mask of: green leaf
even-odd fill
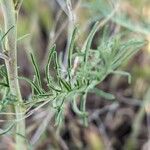
[[[40,72],[36,61],[34,56],[30,51],[31,61],[32,63],[34,68],[37,82],[37,84],[40,88],[39,88],[42,93],[42,89],[41,91],[42,88],[42,84],[41,81]]]
[[[68,69],[71,69],[72,67],[72,55],[75,43],[75,40],[77,31],[77,27],[75,27],[72,34],[71,41],[69,46],[68,55]]]
[[[58,80],[61,76],[60,69],[60,67],[58,59],[57,53],[58,52],[54,51],[54,55],[55,67],[57,74],[57,75]]]
[[[138,51],[139,51],[142,46],[144,46],[145,42],[142,40],[135,40],[137,39],[133,40],[123,43],[122,44],[120,47],[120,49],[118,53],[116,55],[112,63],[112,68],[115,69],[119,66],[120,66],[120,64],[126,60],[127,60],[132,56]]]
[[[0,85],[5,87],[9,87],[10,86],[6,83],[2,82],[0,82]]]
[[[94,88],[89,91],[90,93],[94,93],[98,96],[102,97],[108,100],[114,100],[115,98],[115,96],[109,93],[107,93],[95,87],[96,88]]]
[[[99,25],[99,22],[96,22],[91,31],[86,40],[82,49],[82,53],[83,51],[85,53],[84,58],[85,65],[86,65],[88,57],[88,53],[91,47],[92,41],[95,34],[98,29]]]
[[[123,76],[127,76],[129,85],[131,82],[131,74],[127,72],[123,71],[122,71],[117,70],[110,73],[115,74]]]
[[[81,117],[86,116],[87,116],[87,112],[84,112],[80,110],[79,109],[77,105],[77,96],[74,96],[73,100],[71,102],[73,110],[77,115]]]
[[[6,33],[1,37],[0,42],[1,43],[7,35],[14,27],[13,25],[12,27],[10,27]]]
[[[15,125],[15,123],[12,123],[7,129],[0,131],[0,136],[1,136],[9,132]]]
[[[0,66],[0,75],[6,80],[6,84],[9,86],[8,76],[7,73],[5,65],[1,65],[3,66]]]
[[[40,88],[39,90],[39,86],[38,86],[31,80],[25,77],[20,77],[22,76],[18,77],[18,79],[23,80],[24,80],[30,84],[32,88],[36,89],[35,90],[38,94],[42,94],[43,92],[42,93]]]
[[[60,78],[59,81],[60,79],[60,83],[62,86],[62,91],[64,87],[68,92],[71,91],[71,86],[67,81],[66,82],[64,78],[64,80]]]
[[[52,80],[53,81],[52,77],[50,73],[50,66],[52,59],[53,56],[56,48],[56,45],[55,45],[51,48],[48,58],[48,62],[47,63],[45,72],[47,81],[48,84],[47,84],[50,89],[53,89],[52,86],[49,85],[53,84]]]
[[[17,39],[17,41],[20,41],[28,37],[29,35],[30,37],[30,34],[26,34],[22,36]]]
[[[61,108],[63,107],[59,108],[57,114],[56,112],[55,122],[55,126],[60,126],[62,124],[64,116],[63,113],[63,108]]]

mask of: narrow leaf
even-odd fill
[[[31,80],[25,77],[20,77],[22,76],[18,77],[18,79],[24,80],[30,84],[31,86],[32,87],[33,87],[38,94],[42,94],[42,93],[38,86]]]
[[[51,83],[52,81],[52,76],[50,74],[50,66],[54,52],[56,48],[55,44],[51,49],[49,54],[48,61],[46,66],[46,70],[45,71],[46,77],[48,84],[47,84],[50,88],[50,89],[52,88],[48,85],[53,84]]]
[[[34,68],[37,81],[38,86],[41,88],[42,88],[41,80],[40,73],[37,63],[33,54],[31,52],[30,54],[32,63]]]
[[[82,53],[83,51],[85,53],[84,58],[85,66],[88,58],[88,53],[91,47],[92,41],[95,34],[98,29],[99,25],[99,22],[96,22],[89,35],[86,40],[82,49]]]
[[[93,93],[94,93],[98,96],[102,97],[108,100],[112,100],[115,99],[115,96],[109,93],[107,93],[97,88],[94,88],[92,89],[88,92]]]
[[[82,117],[86,115],[87,115],[87,113],[79,110],[78,106],[77,105],[77,98],[76,100],[77,97],[75,95],[74,97],[71,104],[72,104],[73,111],[79,116]]]
[[[130,85],[131,81],[131,74],[127,72],[123,71],[122,71],[116,70],[118,71],[114,71],[111,73],[116,74],[124,76],[127,76],[128,78],[128,82]]]
[[[15,125],[15,123],[12,123],[7,129],[0,131],[0,136],[1,136],[9,132]]]

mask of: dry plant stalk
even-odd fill
[[[12,28],[6,36],[5,39],[5,48],[6,48],[5,52],[7,55],[10,61],[5,60],[6,67],[7,71],[9,84],[11,93],[15,96],[17,101],[20,102],[22,102],[22,98],[18,81],[17,56],[17,18],[18,12],[22,2],[22,0],[16,0],[15,3],[16,1],[15,6],[13,0],[2,0],[1,4],[4,17],[5,28],[5,32],[6,32],[11,28]],[[22,148],[25,150],[26,148],[25,139],[22,137],[25,137],[25,120],[21,120],[23,121],[18,121],[16,124],[16,150],[21,150]],[[19,105],[19,102],[15,107],[16,120],[18,120],[21,118],[23,118],[23,113],[22,115],[23,110],[22,106]]]

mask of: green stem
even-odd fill
[[[87,96],[87,92],[85,92],[81,97],[81,99],[80,108],[83,113],[86,114],[86,102]],[[83,123],[86,128],[88,126],[88,122],[87,115],[84,115],[83,118]]]
[[[17,99],[19,103],[14,107],[16,115],[16,120],[21,120],[21,118],[23,118],[22,111],[23,113],[23,108],[18,104],[22,102],[22,98],[20,90],[20,88],[18,80],[17,60],[17,18],[18,10],[15,9],[15,6],[13,0],[2,0],[2,9],[4,17],[5,28],[5,32],[6,32],[12,27],[13,27],[9,32],[5,38],[5,52],[8,56],[9,57],[9,61],[5,61],[6,66],[8,75],[9,84],[11,93],[16,96],[16,100]],[[25,137],[25,120],[23,120],[21,121],[17,121],[16,126],[16,150],[22,150],[20,149],[26,150],[25,141],[25,139],[18,135],[23,135],[21,136]]]

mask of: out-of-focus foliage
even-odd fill
[[[123,1],[115,0],[116,1],[95,0],[96,1],[85,2],[85,7],[86,7],[91,11],[91,15],[94,16],[92,15],[96,16],[94,18],[92,17],[92,20],[95,20],[100,19],[109,15],[114,8],[115,7],[118,5],[119,5],[118,11],[116,15],[110,19],[116,24],[131,30],[132,31],[144,34],[145,35],[149,35],[150,31],[150,21],[146,18],[148,17],[143,18],[143,14],[141,14],[138,12],[141,11],[139,7],[139,11],[135,8],[135,4],[139,4],[141,6],[136,0],[136,2],[131,0],[132,1],[126,1],[128,0]],[[140,3],[144,4],[144,2],[142,0]],[[135,18],[135,13],[137,13],[136,16]],[[144,9],[143,6],[142,9]]]

